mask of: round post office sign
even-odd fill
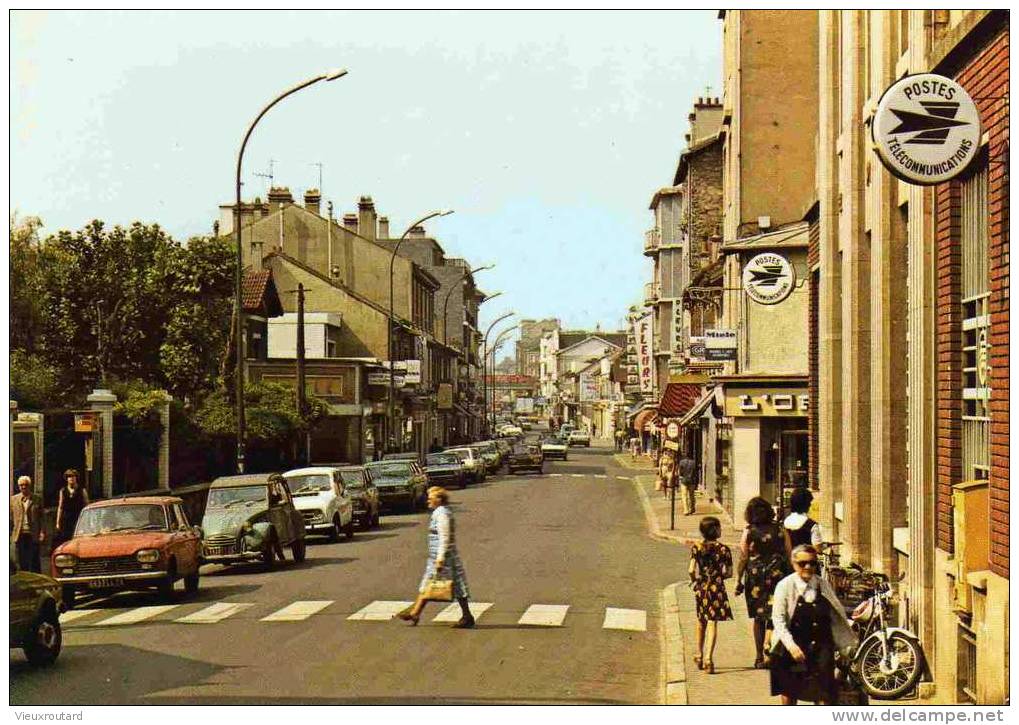
[[[915,185],[931,185],[941,183],[961,174],[978,153],[981,135],[980,113],[966,90],[953,79],[932,73],[908,75],[889,87],[879,100],[872,125],[872,139],[877,153],[884,166],[896,177]]]
[[[767,305],[776,304],[788,297],[795,285],[795,269],[783,255],[771,252],[756,254],[744,267],[742,279],[744,289],[750,298],[758,303]]]

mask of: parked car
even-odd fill
[[[521,445],[515,446],[509,455],[507,462],[509,474],[513,474],[517,471],[522,470],[535,470],[539,473],[543,473],[543,465],[544,457],[540,446],[531,444],[532,445]]]
[[[523,429],[519,426],[511,424],[501,426],[497,431],[497,435],[504,438],[520,436],[523,433]]]
[[[427,496],[428,479],[423,469],[416,461],[406,460],[384,460],[367,464],[378,492],[381,505],[387,507],[402,505],[411,511],[415,511],[422,507]]]
[[[339,467],[308,467],[289,471],[283,474],[292,493],[294,504],[303,517],[306,535],[324,535],[334,542],[338,540],[342,533],[349,541],[354,535],[353,501],[347,492]]]
[[[591,443],[590,434],[587,430],[574,430],[569,433],[568,440],[568,444],[571,446],[579,446],[590,447]]]
[[[557,458],[566,461],[568,456],[567,452],[568,446],[566,439],[554,436],[543,439],[540,446],[543,455],[546,459]]]
[[[472,444],[468,447],[474,448],[484,461],[486,472],[490,474],[498,472],[502,464],[502,456],[497,446],[494,441],[484,441]]]
[[[164,599],[172,597],[176,580],[183,579],[185,591],[190,594],[198,591],[201,559],[201,532],[189,524],[182,499],[172,496],[118,498],[92,503],[84,508],[78,520],[73,537],[55,549],[51,557],[51,574],[62,585],[62,600],[68,609],[72,608],[79,590],[110,592],[156,588]]]
[[[462,460],[455,453],[447,452],[427,454],[425,470],[430,484],[444,486],[455,486],[460,489],[467,486],[468,476]]]
[[[19,570],[12,558],[10,564],[9,597],[9,646],[13,649],[22,649],[29,662],[34,665],[50,665],[58,658],[62,644],[62,633],[59,616],[64,607],[61,597],[61,585],[53,578],[47,575]]]
[[[211,484],[201,528],[203,532],[203,559],[208,562],[228,564],[245,561],[260,560],[268,567],[273,567],[278,552],[282,556],[282,547],[289,547],[294,560],[299,562],[304,560],[306,553],[306,535],[303,516],[295,507],[286,479],[278,473],[227,476],[218,478]]]
[[[346,466],[339,468],[341,476],[353,504],[353,516],[358,526],[364,530],[380,526],[380,503],[378,491],[366,466],[360,466]]]
[[[470,483],[477,483],[485,480],[486,476],[486,466],[479,453],[473,448],[464,446],[464,447],[447,448],[445,452],[456,454],[463,463],[467,478]]]
[[[383,455],[382,460],[386,461],[391,460],[403,460],[412,461],[422,464],[422,458],[420,454],[412,451],[413,452],[397,452],[387,453]]]

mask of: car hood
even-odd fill
[[[60,587],[59,583],[50,576],[43,574],[24,571],[19,571],[11,578],[16,584],[24,590],[39,591],[46,590],[57,598]]]
[[[377,488],[401,486],[406,486],[411,484],[410,478],[393,478],[380,478],[375,480],[374,482]]]
[[[425,470],[430,473],[443,472],[456,472],[462,469],[461,464],[440,464],[436,465],[427,466]]]
[[[71,554],[80,558],[131,556],[141,549],[148,548],[160,548],[166,544],[170,536],[168,532],[123,532],[75,537],[61,545],[52,553],[57,554]]]
[[[263,506],[255,506],[248,508],[239,506],[230,508],[219,508],[205,511],[201,526],[205,539],[211,535],[228,534],[235,534],[244,523],[266,512],[267,508]]]
[[[328,505],[335,496],[331,491],[325,491],[312,495],[302,495],[293,497],[294,506],[298,510],[317,510]]]
[[[558,442],[552,443],[552,442],[541,443],[541,448],[564,448],[566,443]]]

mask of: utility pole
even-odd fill
[[[299,283],[297,291],[297,302],[298,306],[297,317],[296,360],[296,402],[298,414],[302,419],[306,412],[305,365],[305,339],[304,322],[305,294],[303,283]],[[303,461],[307,465],[309,458],[310,436],[306,431]]]

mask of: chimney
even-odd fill
[[[284,205],[293,203],[293,198],[288,187],[272,187],[269,192],[268,200],[271,211],[281,210]]]
[[[387,216],[383,216],[378,218],[378,239],[390,239],[389,221]]]
[[[376,241],[376,214],[373,199],[369,196],[361,196],[358,206],[358,233],[363,237],[372,241]]]
[[[425,238],[425,230],[423,226],[417,225],[410,229],[407,235],[408,238]]]
[[[307,210],[317,215],[320,215],[320,209],[321,195],[318,189],[312,188],[314,189],[308,189],[304,194],[304,205]]]
[[[346,230],[357,233],[358,229],[358,218],[357,214],[352,213],[348,213],[343,215],[343,225]]]

